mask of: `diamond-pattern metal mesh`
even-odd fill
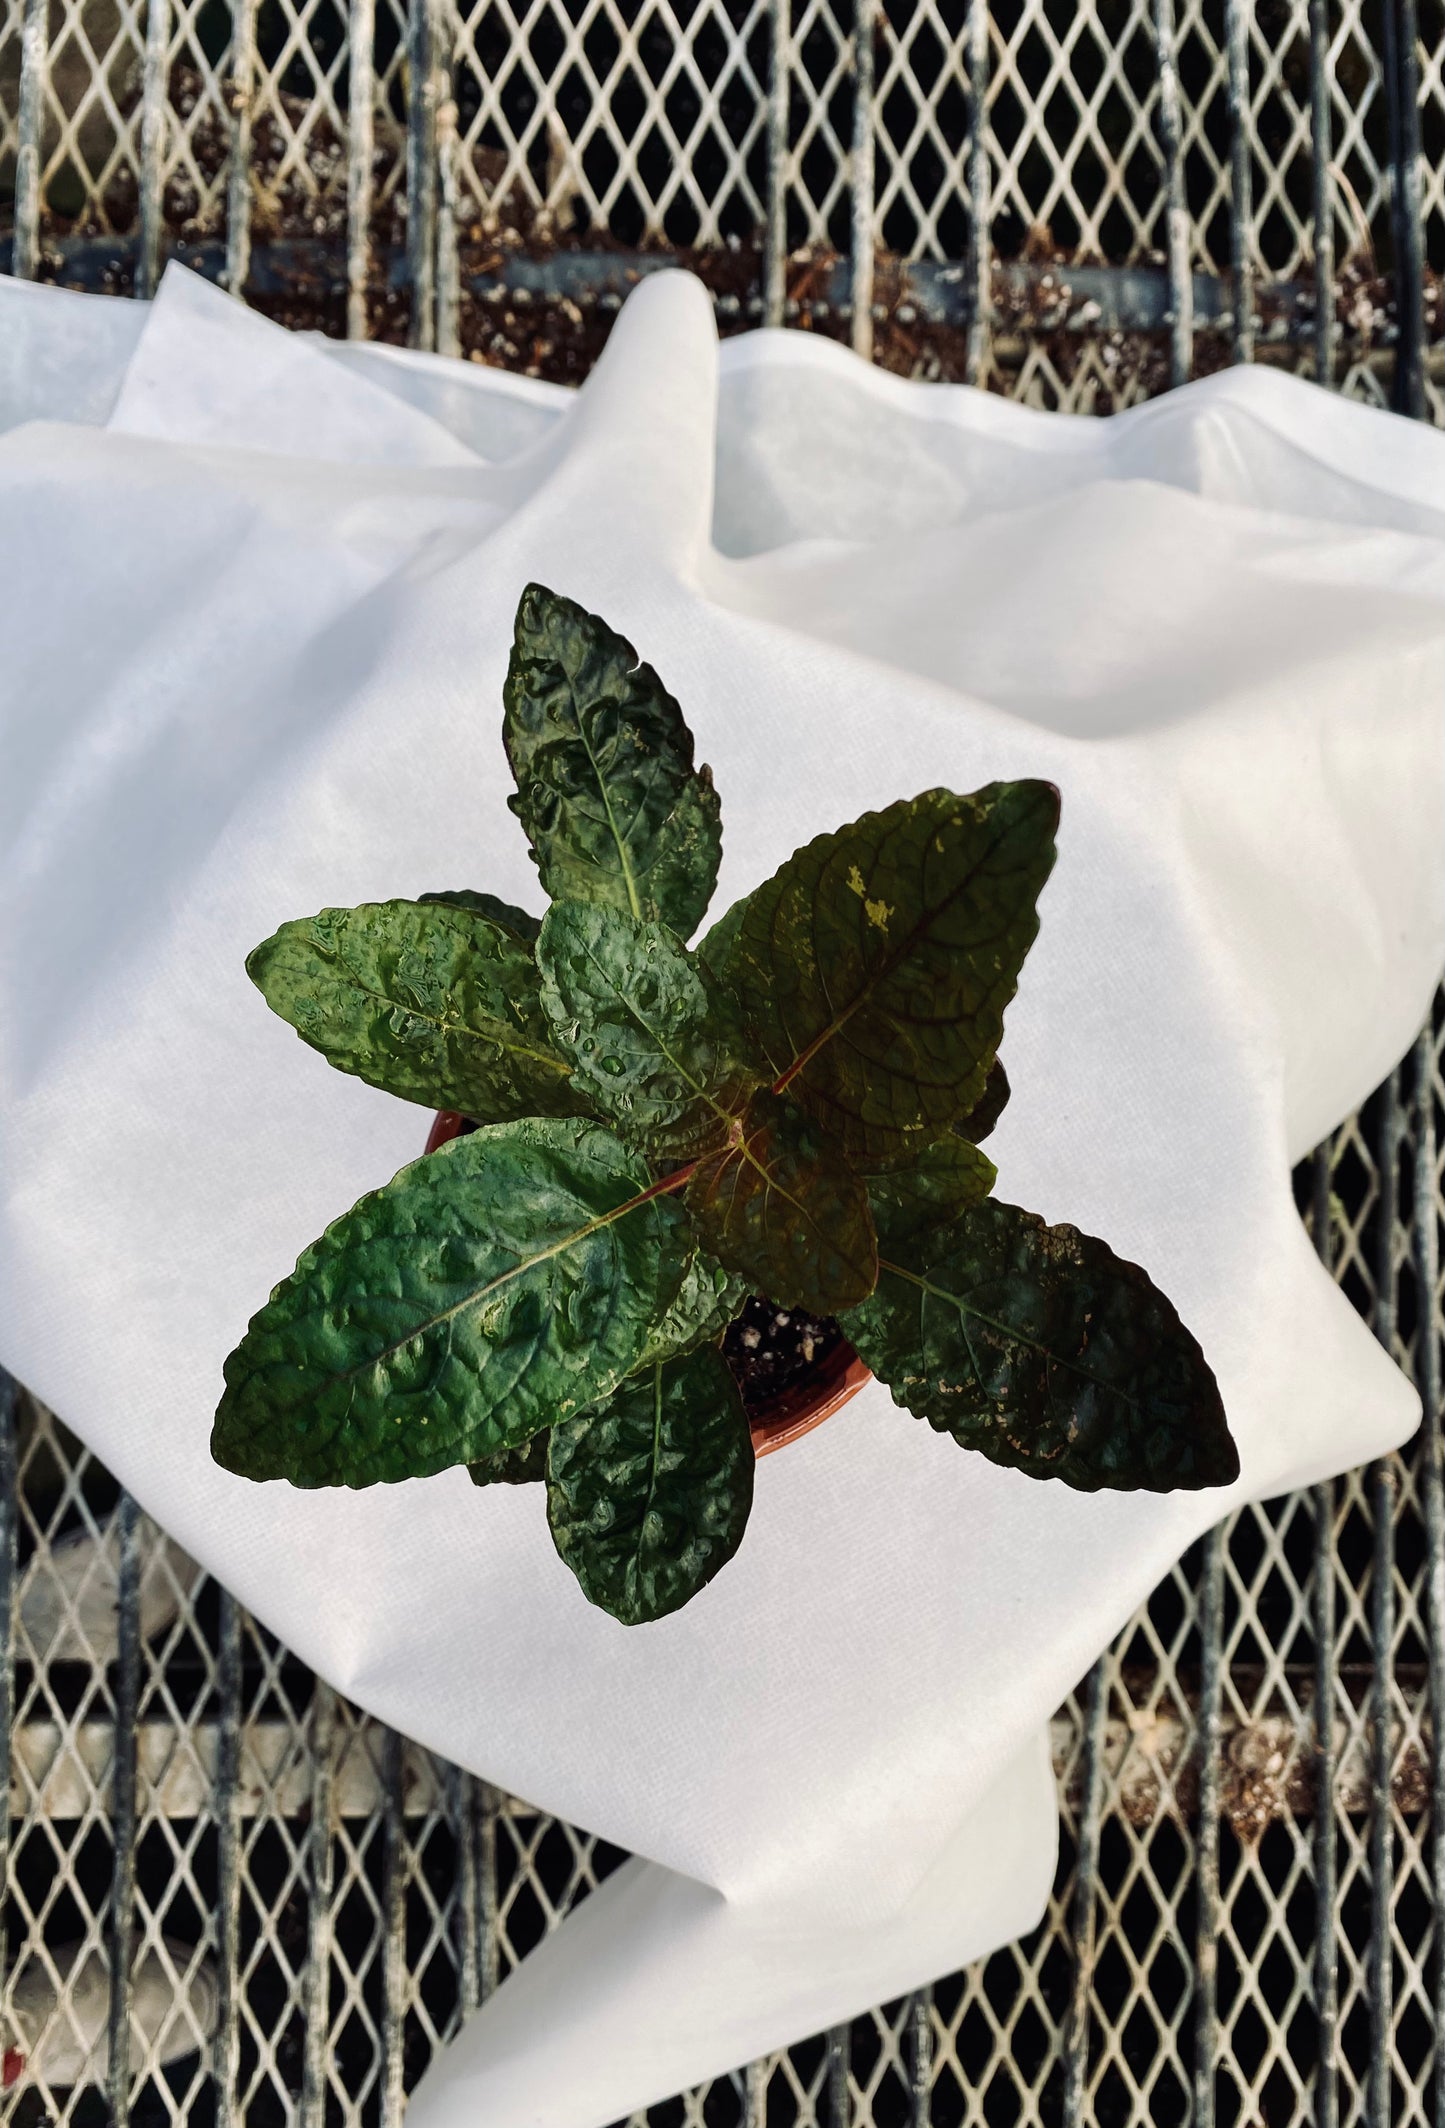
[[[1443,420],[1440,269],[1445,266],[1445,0],[334,0],[14,0],[0,15],[0,264],[84,286],[145,290],[173,249],[291,322],[431,344],[580,375],[649,250],[690,247],[727,330],[763,318],[837,332],[912,374],[963,376],[1042,407],[1108,413],[1230,357],[1289,362],[1358,398]],[[1441,2122],[1445,1809],[1433,1721],[1445,1691],[1445,1509],[1440,1475],[1443,995],[1412,1056],[1295,1178],[1301,1213],[1331,1271],[1425,1394],[1427,1426],[1406,1453],[1310,1493],[1243,1510],[1181,1562],[1053,1722],[1062,1834],[1058,1880],[1042,1927],[978,1966],[655,2110],[655,2127],[1031,2124]],[[0,2042],[16,2122],[392,2123],[433,2050],[612,1866],[617,1852],[438,1761],[340,1702],[151,1526],[57,1420],[0,1379],[0,1641],[9,1598],[9,1796]]]

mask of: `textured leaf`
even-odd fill
[[[489,917],[518,938],[528,943],[534,943],[540,933],[541,919],[487,892],[464,890],[440,890],[423,894],[419,899],[425,903],[471,909]]]
[[[712,924],[699,942],[695,950],[697,956],[714,975],[721,978],[729,967],[740,929],[749,905],[749,897],[743,897],[729,906]]]
[[[632,1369],[678,1292],[693,1247],[685,1216],[673,1198],[650,1195],[643,1163],[597,1124],[555,1119],[494,1126],[454,1140],[366,1196],[304,1253],[230,1356],[211,1443],[216,1461],[243,1476],[358,1487],[430,1473],[491,1456],[603,1397]]]
[[[699,1167],[687,1187],[686,1201],[703,1243],[720,1261],[784,1307],[800,1306],[824,1316],[863,1298],[874,1286],[877,1268],[876,1246],[866,1186],[822,1135],[815,1121],[794,1104],[764,1089],[754,1095],[742,1119],[737,1142]]]
[[[985,1154],[956,1135],[949,1134],[921,1149],[910,1164],[869,1180],[867,1185],[881,1253],[911,1263],[913,1247],[920,1236],[950,1225],[991,1193],[997,1172]]]
[[[530,946],[481,911],[452,904],[395,901],[335,910],[286,924],[248,957],[247,970],[274,1010],[337,1067],[400,1097],[490,1121],[585,1112],[586,1102],[571,1084],[569,1063],[555,1050],[540,1000],[540,982]]]
[[[1008,1101],[1010,1088],[1001,1062],[995,1057],[982,1096],[967,1117],[951,1126],[942,1136],[977,1147],[991,1132]],[[925,1127],[899,1140],[886,1152],[852,1154],[852,1163],[860,1172],[870,1177],[892,1175],[910,1170],[929,1148],[940,1142],[939,1134]]]
[[[1011,1088],[1001,1059],[994,1057],[982,1094],[969,1114],[954,1126],[956,1133],[976,1146],[981,1144],[993,1130],[1009,1101]]]
[[[574,1084],[625,1137],[658,1158],[687,1159],[723,1143],[758,1076],[735,1061],[738,1029],[713,980],[667,927],[598,903],[558,902],[548,912],[537,949],[543,1003],[554,1043],[572,1064]]]
[[[848,1153],[867,1157],[905,1149],[910,1133],[938,1135],[978,1106],[1002,1035],[1002,1016],[1037,930],[1036,900],[1053,864],[1059,793],[1047,782],[994,783],[967,797],[937,789],[869,815],[804,847],[752,895],[724,969],[727,985],[742,1004],[753,1039],[775,1082],[811,1107]]]
[[[504,737],[518,792],[508,801],[526,831],[546,891],[553,900],[592,900],[622,908],[637,918],[662,920],[684,939],[697,927],[713,891],[721,847],[719,805],[709,769],[693,767],[693,741],[677,703],[626,640],[569,600],[533,584],[522,594],[505,691]]]
[[[974,1207],[953,1224],[914,1238],[907,1258],[895,1259],[884,1249],[875,1294],[843,1319],[848,1337],[899,1403],[998,1463],[1088,1491],[1194,1489],[1233,1482],[1239,1467],[1214,1377],[1197,1342],[1144,1271],[1069,1225],[1050,1227],[1034,1215],[991,1200]]]
[[[696,1248],[674,1302],[654,1331],[634,1372],[639,1372],[657,1362],[676,1359],[706,1343],[718,1341],[729,1324],[742,1309],[750,1291],[749,1280],[727,1270],[703,1248]]]
[[[549,1438],[547,1486],[548,1518],[558,1553],[575,1574],[588,1599],[627,1625],[641,1624],[676,1611],[700,1590],[737,1551],[752,1501],[755,1461],[746,1414],[729,1369],[715,1350],[705,1349],[629,1380],[601,1407],[554,1427]]]
[[[501,1450],[490,1456],[468,1463],[468,1474],[475,1485],[484,1486],[496,1483],[521,1484],[545,1481],[546,1471],[548,1429],[541,1429],[520,1445]]]

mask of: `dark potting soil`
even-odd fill
[[[844,1342],[842,1330],[832,1317],[821,1318],[800,1309],[784,1310],[765,1298],[752,1295],[725,1332],[721,1348],[751,1418],[765,1418],[772,1399],[803,1382]]]

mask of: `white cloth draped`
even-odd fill
[[[287,335],[174,267],[149,307],[0,282],[0,1196],[0,1358],[64,1416],[168,1530],[335,1686],[424,1743],[637,1855],[520,1968],[427,2076],[412,2105],[417,2128],[589,2128],[929,1979],[1032,1925],[1055,1861],[1046,1717],[1182,1549],[1232,1504],[1318,1479],[1404,1440],[1419,1402],[1319,1265],[1293,1209],[1289,1166],[1371,1089],[1411,1042],[1445,956],[1445,439],[1271,373],[1231,371],[1105,422],[1041,415],[963,388],[902,383],[809,336],[759,333],[718,348],[705,293],[679,273],[642,284],[580,395],[466,365]],[[536,577],[626,631],[679,697],[723,798],[721,909],[814,833],[926,787],[1045,775],[1063,792],[1059,856],[1003,1044],[1014,1096],[991,1142],[1001,1197],[1096,1233],[1148,1269],[1201,1340],[1218,1376],[1244,1470],[1230,1494],[1081,1497],[964,1455],[870,1387],[825,1427],[765,1465],[739,1557],[681,1614],[630,1632],[588,1606],[553,1552],[535,1489],[475,1491],[462,1472],[356,1495],[249,1486],[212,1466],[206,1442],[223,1360],[261,1300],[325,1223],[422,1149],[426,1115],[333,1072],[264,1009],[241,964],[278,922],[325,906],[472,885],[541,907],[520,831],[507,810],[499,695],[518,593]]]

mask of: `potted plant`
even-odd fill
[[[538,1482],[556,1546],[591,1600],[628,1625],[663,1616],[691,1599],[738,1549],[751,1505],[756,1454],[839,1404],[872,1370],[906,1411],[999,1463],[1079,1488],[1169,1489],[1230,1483],[1239,1469],[1212,1370],[1167,1298],[1102,1242],[992,1198],[995,1169],[980,1147],[1009,1097],[998,1046],[1054,858],[1060,794],[1038,779],[920,793],[812,840],[690,946],[714,888],[721,847],[719,799],[677,704],[627,641],[572,602],[533,584],[522,594],[504,697],[504,734],[519,818],[550,904],[544,919],[470,889],[334,910],[283,925],[246,963],[269,1004],[337,1067],[442,1113],[423,1156],[334,1222],[272,1294],[227,1362],[211,1447],[220,1464],[248,1478],[358,1487],[467,1466],[477,1484]],[[800,1371],[781,1403],[763,1378],[777,1361]]]

